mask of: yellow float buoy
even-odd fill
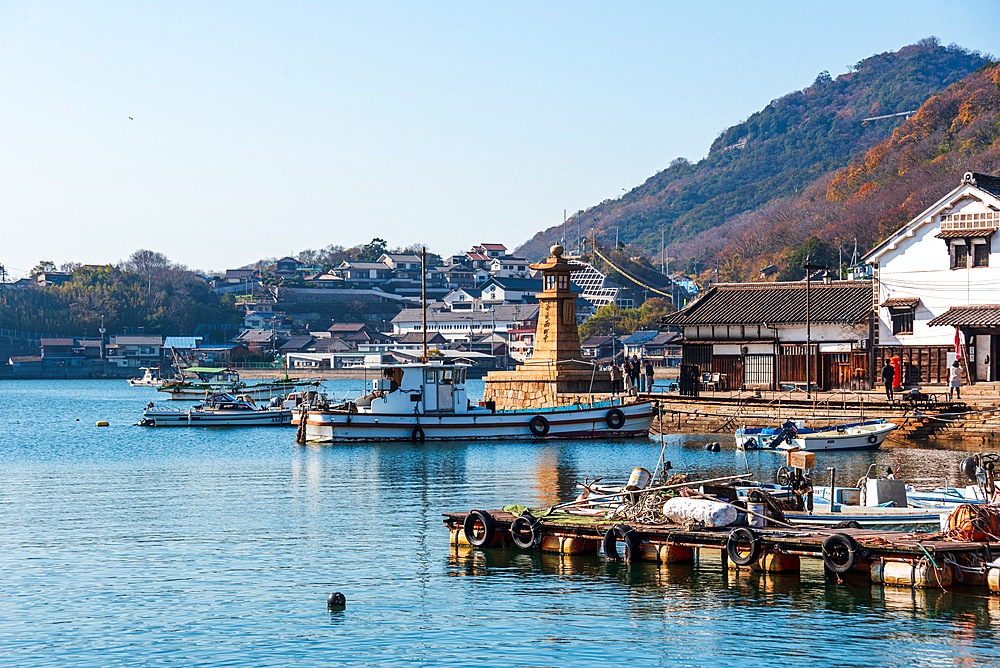
[[[96,421],[96,426],[100,427],[104,427],[109,426],[109,422],[107,421]]]

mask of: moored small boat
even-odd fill
[[[257,399],[284,394],[296,388],[318,385],[318,380],[300,380],[284,379],[264,380],[252,383],[241,381],[238,373],[232,369],[201,367],[191,367],[184,370],[197,374],[197,379],[187,379],[163,383],[158,390],[169,395],[169,400],[194,401],[202,400],[207,394],[218,392],[226,392],[248,396]]]
[[[186,410],[157,408],[150,402],[144,411],[140,426],[279,426],[290,425],[292,421],[292,410],[276,401],[273,405],[261,406],[256,405],[252,398],[242,395],[236,396],[226,393],[217,393],[208,397],[205,402]]]
[[[382,378],[376,381],[372,392],[356,400],[332,404],[328,402],[312,406],[305,412],[303,432],[299,439],[309,442],[366,441],[402,441],[421,442],[428,440],[594,438],[623,438],[643,436],[649,432],[655,412],[651,401],[616,400],[525,410],[497,410],[489,405],[474,405],[468,400],[465,384],[467,366],[435,363],[415,364],[370,366],[381,371]]]
[[[774,449],[788,445],[813,452],[820,451],[868,450],[879,448],[889,433],[897,428],[896,424],[882,420],[872,420],[841,424],[817,430],[788,420],[779,428],[740,428],[735,433],[737,449]]]
[[[143,368],[144,373],[141,378],[131,378],[127,381],[131,387],[159,387],[163,385],[165,381],[159,377],[158,369],[146,367]]]

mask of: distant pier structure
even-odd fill
[[[595,397],[580,396],[596,394],[607,395],[612,391],[610,372],[599,370],[593,363],[583,361],[576,319],[576,300],[579,295],[572,292],[571,273],[587,268],[563,258],[564,249],[557,244],[551,248],[551,257],[530,267],[543,275],[543,291],[536,295],[539,302],[539,312],[532,356],[513,371],[491,372],[485,378],[484,400],[496,402],[497,408],[506,409],[538,408],[572,404]]]

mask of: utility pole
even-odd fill
[[[806,258],[806,263],[803,268],[806,270],[806,306],[805,310],[806,332],[806,386],[807,398],[811,398],[811,382],[812,378],[811,359],[811,324],[810,317],[811,297],[810,293],[812,272],[822,269],[827,269],[826,265],[813,265],[809,254]]]
[[[104,324],[104,317],[102,314],[101,326],[99,330],[101,336],[100,353],[100,357],[103,364],[104,361],[104,339],[106,331]]]
[[[426,285],[426,248],[422,246],[421,253],[421,283],[422,305],[422,354],[421,361],[426,364],[428,360],[427,345],[427,308]]]
[[[664,258],[665,253],[664,236],[664,228],[661,224],[661,274],[665,275]]]

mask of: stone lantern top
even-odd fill
[[[568,273],[574,271],[579,271],[585,269],[586,267],[577,263],[572,263],[564,258],[563,259],[564,249],[561,245],[555,245],[550,248],[551,257],[537,264],[529,265],[531,269],[545,273]]]

